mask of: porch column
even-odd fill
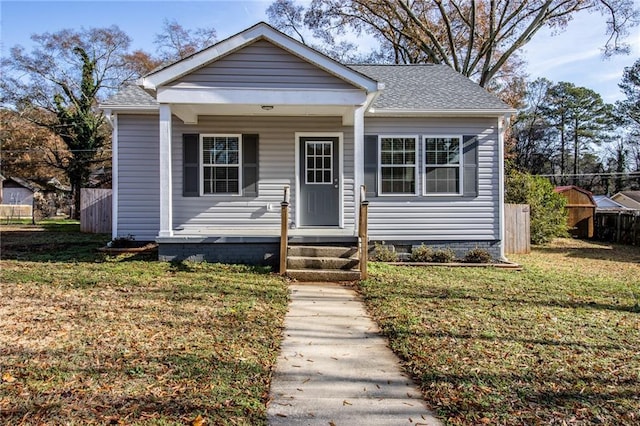
[[[354,217],[355,229],[358,230],[359,220],[359,210],[357,207],[361,200],[358,199],[360,192],[360,187],[363,183],[364,165],[364,113],[366,108],[366,104],[355,107],[354,112],[354,124],[353,128],[354,138],[354,187],[353,191],[354,195],[354,204],[357,208],[354,208]]]
[[[160,195],[160,224],[159,237],[169,237],[173,236],[172,223],[172,169],[171,164],[172,116],[170,104],[161,104],[159,108],[159,173]]]

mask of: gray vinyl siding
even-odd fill
[[[369,217],[369,236],[375,240],[449,241],[464,240],[499,240],[499,204],[498,145],[497,118],[374,118],[366,117],[365,122],[365,134],[388,135],[473,135],[479,135],[478,156],[478,197],[448,196],[422,196],[424,171],[422,166],[424,157],[422,142],[418,145],[418,196],[379,196],[370,198]]]
[[[173,123],[174,127],[172,138],[174,229],[182,230],[188,235],[190,230],[196,233],[203,229],[254,229],[265,228],[280,229],[280,203],[283,198],[284,185],[289,185],[291,189],[291,219],[295,220],[295,164],[295,132],[343,132],[344,155],[343,159],[344,221],[345,227],[354,227],[353,156],[353,127],[343,127],[341,117],[254,117],[232,116],[200,116],[198,125],[186,125],[174,116]],[[252,197],[217,195],[209,195],[197,197],[182,197],[182,135],[185,133],[259,134],[259,144],[258,197]],[[268,204],[273,207],[272,212],[268,208]]]
[[[231,87],[254,88],[307,89],[354,89],[355,87],[310,63],[265,40],[260,40],[226,56],[212,63],[178,79],[169,85],[173,87]]]
[[[133,235],[136,240],[153,240],[158,236],[160,215],[159,210],[160,203],[159,198],[159,121],[157,115],[118,115],[118,191],[117,232],[119,236]]]

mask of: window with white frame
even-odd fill
[[[387,195],[416,194],[416,170],[417,136],[380,136],[379,140],[380,152],[379,162],[380,172],[380,194]]]
[[[425,195],[434,194],[460,194],[462,186],[461,182],[462,170],[462,136],[424,136],[425,162],[425,180],[424,189]]]
[[[201,135],[202,167],[202,195],[215,194],[229,194],[234,195],[240,193],[241,185],[240,179],[241,153],[241,135]]]

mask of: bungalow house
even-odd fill
[[[288,237],[289,244],[358,244],[359,206],[364,196],[369,203],[368,243],[383,242],[403,250],[422,243],[436,247],[449,247],[461,254],[475,247],[487,249],[495,258],[503,258],[503,133],[506,122],[514,110],[473,82],[444,65],[343,65],[262,22],[184,59],[151,72],[101,105],[113,126],[113,238],[130,234],[139,240],[157,240],[161,259],[199,259],[212,261],[258,263],[274,261],[279,257],[278,247],[281,228],[281,203],[290,190]]]
[[[628,208],[636,210],[640,210],[640,191],[622,191],[612,195],[611,199],[620,204]]]

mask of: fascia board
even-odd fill
[[[492,109],[484,110],[425,110],[403,109],[383,109],[371,108],[366,112],[366,116],[371,117],[381,116],[388,117],[454,117],[458,116],[473,117],[502,117],[502,116],[515,114],[518,111],[514,109],[504,109],[496,110]]]

